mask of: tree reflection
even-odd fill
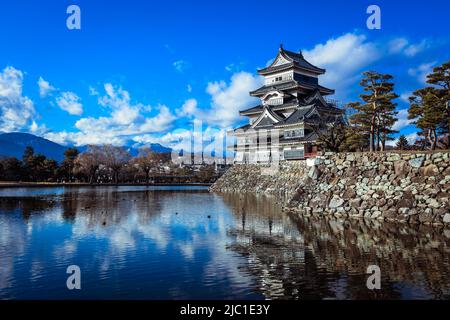
[[[450,261],[449,255],[450,247],[449,230],[443,230],[436,227],[419,226],[413,227],[402,224],[383,223],[378,221],[325,219],[296,217],[294,221],[281,213],[276,199],[250,195],[246,196],[224,195],[225,202],[232,208],[237,221],[245,217],[247,227],[235,228],[228,232],[236,237],[236,243],[229,248],[247,257],[248,265],[243,267],[260,279],[256,288],[268,298],[290,298],[309,299],[328,298],[351,299],[381,299],[418,298],[450,299]],[[380,266],[382,275],[382,291],[371,291],[366,288],[367,267],[374,264]]]

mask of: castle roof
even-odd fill
[[[325,95],[329,95],[334,94],[334,90],[324,87],[318,84],[310,83],[304,81],[292,80],[291,81],[281,82],[276,84],[263,86],[255,90],[250,92],[250,96],[261,96],[269,92],[274,91],[279,91],[295,89],[315,90],[319,90],[321,94]]]
[[[280,127],[291,126],[303,123],[314,125],[322,123],[333,122],[339,117],[343,115],[344,111],[326,102],[317,90],[315,93],[306,98],[301,101],[292,100],[291,102],[285,104],[273,106],[265,105],[259,105],[240,112],[241,115],[256,115],[259,117],[254,121],[253,125],[242,127],[238,129],[243,129],[269,127]],[[292,113],[287,116],[284,115],[282,111],[290,110],[294,109]]]
[[[296,53],[291,51],[285,50],[282,45],[281,45],[277,56],[271,65],[265,68],[258,70],[258,73],[262,75],[267,75],[273,73],[279,72],[286,69],[294,68],[299,69],[310,72],[317,75],[324,74],[326,70],[315,66],[306,60],[301,52]]]

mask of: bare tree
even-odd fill
[[[124,148],[111,145],[105,145],[101,147],[102,154],[103,152],[104,165],[108,167],[112,171],[113,177],[113,183],[118,184],[119,174],[123,167],[127,164],[131,157],[131,155]]]
[[[158,169],[161,164],[165,161],[166,155],[162,153],[157,153],[153,151],[147,147],[143,147],[145,148],[141,148],[137,157],[133,159],[133,164],[137,166],[145,175],[146,179],[146,183],[148,184],[150,179],[150,172],[153,170]]]
[[[78,155],[75,161],[75,167],[78,172],[81,172],[87,175],[89,183],[93,184],[95,180],[96,174],[100,166],[104,161],[104,155],[102,149],[102,147],[93,145],[89,145],[86,151]]]

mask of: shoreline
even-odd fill
[[[221,192],[248,192],[272,195],[282,194],[287,200],[282,209],[292,215],[305,216],[333,216],[339,218],[365,218],[383,221],[394,221],[437,226],[450,225],[450,152],[424,153],[420,152],[404,153],[391,152],[379,153],[339,153],[325,152],[312,161],[280,162],[274,171],[263,170],[264,166],[253,164],[242,164],[234,166],[223,175],[209,190]]]
[[[35,188],[48,187],[100,187],[109,186],[107,187],[116,186],[177,186],[202,186],[209,187],[214,183],[148,183],[150,184],[142,183],[123,183],[113,184],[103,183],[99,184],[79,183],[56,183],[34,182],[0,182],[0,189],[5,188],[30,188],[37,187]]]

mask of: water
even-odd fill
[[[276,199],[239,195],[220,195],[208,193],[205,187],[67,187],[63,188],[42,188],[0,189],[0,299],[380,299],[450,299],[450,230],[360,221],[353,222],[321,219],[302,219],[294,221],[280,212]],[[372,264],[380,265],[383,288],[377,293],[366,288],[366,267]],[[81,290],[68,290],[66,285],[68,265],[78,265],[81,269]]]

